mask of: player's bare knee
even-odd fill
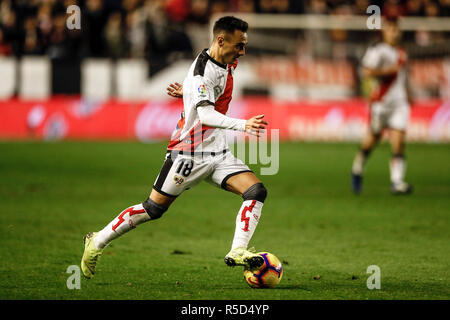
[[[151,220],[154,220],[160,218],[165,212],[169,208],[162,206],[149,198],[141,204],[143,205],[143,206],[146,212],[150,217]]]
[[[267,190],[264,186],[263,183],[256,183],[250,187],[242,194],[242,198],[245,200],[256,200],[262,202],[266,199],[267,195]]]
[[[370,155],[373,149],[371,148],[360,148],[360,151],[362,155],[366,158],[368,158]]]
[[[405,159],[405,156],[403,152],[393,152],[391,156],[391,158],[394,158]]]
[[[392,153],[395,154],[403,154],[404,152],[404,143],[401,141],[397,142],[392,143]]]

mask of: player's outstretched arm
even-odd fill
[[[175,82],[176,83],[171,83],[167,88],[167,94],[173,97],[178,98],[182,98],[183,96],[183,87],[181,83]]]
[[[409,69],[407,69],[406,82],[405,84],[407,96],[407,100],[410,106],[413,106],[414,102],[414,91],[412,86],[411,79],[409,71]]]
[[[259,137],[261,132],[263,132],[268,124],[268,122],[264,120],[263,121],[264,116],[263,113],[262,115],[258,115],[251,118],[246,121],[245,132]]]
[[[268,123],[263,119],[265,115],[258,115],[251,118],[247,120],[243,119],[238,119],[229,117],[215,110],[213,105],[206,105],[197,107],[197,112],[201,123],[208,126],[218,128],[240,131],[248,133],[259,137],[262,131]]]
[[[395,76],[398,72],[401,66],[397,65],[389,68],[381,69],[363,68],[363,72],[365,76],[378,78],[389,77]]]

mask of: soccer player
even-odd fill
[[[396,19],[387,19],[383,21],[382,36],[383,41],[369,47],[362,60],[363,72],[365,76],[375,78],[379,84],[371,94],[370,101],[370,130],[363,140],[353,162],[351,175],[353,191],[357,194],[361,192],[362,188],[364,166],[371,152],[380,140],[384,129],[388,128],[392,155],[390,161],[390,191],[394,194],[408,194],[412,192],[412,186],[405,182],[406,161],[404,153],[406,128],[409,118],[411,99],[411,95],[406,65],[407,54],[398,44],[400,37],[400,33]]]
[[[264,263],[263,258],[247,248],[250,240],[259,221],[263,204],[267,194],[266,188],[250,169],[240,160],[234,157],[228,149],[225,130],[236,130],[258,136],[268,123],[263,119],[265,115],[257,115],[247,120],[232,118],[227,115],[233,88],[233,72],[237,65],[237,59],[245,54],[248,38],[247,34],[248,24],[244,21],[228,15],[216,21],[213,30],[214,39],[209,49],[204,49],[193,62],[182,85],[177,83],[170,85],[176,89],[168,88],[168,92],[180,90],[176,96],[183,97],[184,110],[168,145],[165,161],[153,186],[150,196],[144,202],[131,206],[123,211],[100,231],[87,234],[84,239],[85,248],[81,263],[82,271],[87,278],[92,278],[99,258],[103,250],[110,242],[144,222],[158,219],[165,213],[173,201],[184,191],[204,180],[218,187],[242,196],[243,202],[237,216],[234,236],[230,250],[224,259],[228,266],[243,266],[249,268],[257,268]]]

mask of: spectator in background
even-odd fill
[[[192,24],[205,25],[209,23],[209,4],[208,0],[190,0],[190,11],[187,18],[188,23]]]
[[[439,10],[441,16],[444,17],[449,17],[450,15],[450,0],[440,0],[438,1],[440,9]]]
[[[341,29],[331,29],[330,32],[330,37],[332,41],[332,59],[346,59],[348,54],[347,53],[348,47],[347,43],[348,39],[348,31]],[[348,16],[353,13],[351,5],[346,4],[342,4],[337,6],[332,10],[332,14],[339,16]]]
[[[71,43],[67,36],[66,21],[66,15],[65,11],[57,11],[53,17],[53,26],[52,31],[50,35],[49,40],[47,51],[47,55],[52,59],[61,59],[61,60],[70,58],[73,53],[71,52],[70,47]]]
[[[209,46],[210,37],[208,25],[209,23],[209,0],[189,0],[189,12],[186,23],[186,31],[189,35],[193,48],[194,54],[197,54],[205,48]]]
[[[21,43],[21,33],[19,28],[19,24],[17,22],[17,16],[15,12],[11,8],[6,5],[2,4],[2,10],[1,14],[4,39],[5,41],[10,43],[12,51],[15,56],[21,56],[22,52]]]
[[[107,56],[116,59],[123,58],[127,56],[127,51],[129,47],[124,31],[124,28],[121,11],[115,11],[110,14],[104,30],[104,35],[105,42],[107,46]]]
[[[145,31],[146,39],[146,48],[145,52],[150,69],[149,74],[153,75],[180,58],[191,58],[193,53],[192,45],[190,40],[184,30],[185,27],[183,23],[177,22],[171,20],[166,10],[165,4],[165,0],[147,0],[145,4],[146,22],[145,20],[146,32]]]
[[[367,9],[371,4],[369,0],[356,0],[354,4],[353,11],[354,14],[359,15],[367,15]]]
[[[210,12],[210,17],[216,14],[224,13],[229,11],[229,9],[228,2],[225,0],[211,0]]]
[[[189,13],[189,1],[187,0],[166,0],[165,9],[171,21],[173,21],[179,23],[185,22]]]
[[[273,1],[272,4],[272,9],[274,13],[276,13],[280,14],[285,13],[285,14],[290,12],[290,1],[288,0],[281,0],[277,1]]]
[[[430,17],[435,17],[439,16],[439,8],[436,2],[428,1],[425,5],[425,16]]]
[[[259,5],[256,12],[265,14],[264,13],[268,14],[269,13],[273,13],[273,11],[272,0],[259,0]]]
[[[433,45],[439,42],[445,43],[445,42],[449,43],[445,36],[444,32],[437,32],[423,31],[422,35],[417,37],[416,39],[421,38],[422,42],[422,45]],[[440,10],[446,10],[443,8],[439,8],[438,4],[439,3],[430,1],[425,4],[424,12],[426,17],[439,17],[440,13]],[[427,39],[428,41],[424,40]]]
[[[256,7],[255,2],[254,0],[237,0],[236,2],[235,11],[242,13],[253,13],[256,11]]]
[[[286,13],[331,14],[351,14],[366,15],[368,5],[375,4],[380,6],[384,15],[391,16],[409,15],[408,16],[448,17],[450,10],[450,0],[357,0],[353,1],[341,0],[148,0],[0,0],[1,53],[19,57],[24,54],[46,54],[53,58],[71,58],[79,55],[80,47],[82,57],[106,57],[119,58],[124,57],[147,58],[152,66],[153,74],[178,57],[189,56],[208,46],[208,26],[211,15],[231,11],[245,13],[263,13],[282,14]],[[342,44],[351,42],[349,35],[355,36],[355,32],[348,33],[341,30],[311,30],[305,37],[315,56],[327,57],[331,54],[336,57],[345,56],[345,50],[351,52],[349,45],[344,51]],[[69,30],[65,26],[63,16],[67,17],[65,10],[71,5],[79,5],[82,9],[82,30]],[[430,46],[437,36],[440,40],[445,40],[445,33],[420,31],[415,34],[410,32],[411,40],[422,46]]]
[[[48,2],[44,2],[38,10],[37,17],[37,26],[40,37],[40,43],[44,50],[48,47],[49,38],[52,31],[53,26],[52,15],[52,5]]]
[[[423,10],[422,1],[420,0],[408,0],[405,5],[405,15],[412,16],[423,16],[424,14]]]
[[[105,14],[103,5],[103,0],[86,0],[86,5],[81,21],[82,25],[83,43],[84,46],[83,51],[83,56],[96,57],[105,57],[105,47],[104,39],[102,33],[105,23]]]
[[[37,20],[33,14],[25,18],[24,27],[23,45],[22,46],[24,55],[37,55],[42,54],[42,49],[40,43],[38,39],[37,24]]]
[[[72,59],[79,59],[82,46],[82,42],[83,40],[82,35],[82,31],[78,29],[69,30],[65,27],[65,32],[67,39],[67,44],[69,48],[69,53],[68,57]],[[68,7],[72,5],[80,5],[78,0],[64,0],[64,5],[58,9],[61,14],[64,14],[66,20],[67,19],[66,12]]]
[[[122,7],[125,12],[131,12],[137,9],[142,6],[142,0],[123,0],[122,3]]]
[[[0,26],[0,56],[9,56],[13,53],[11,44],[7,41],[6,41],[3,30]]]
[[[383,15],[387,17],[399,17],[404,15],[405,13],[405,9],[402,4],[403,3],[399,0],[388,0],[383,4],[382,11]]]
[[[125,22],[126,28],[126,38],[129,45],[129,51],[128,56],[132,58],[142,58],[145,56],[146,40],[146,35],[145,16],[144,12],[141,8],[137,8],[126,12]]]
[[[327,4],[325,0],[310,0],[306,8],[306,13],[309,14],[327,14],[328,12],[328,8]]]
[[[277,14],[284,13],[299,13],[299,8],[301,8],[301,3],[297,2],[298,1],[282,0],[259,0],[259,6],[257,10],[258,13],[279,13]]]

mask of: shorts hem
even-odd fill
[[[155,190],[161,194],[167,197],[175,198],[179,196],[177,195],[172,195],[163,191],[159,188],[154,185],[153,188]]]
[[[233,176],[237,175],[238,174],[248,172],[252,172],[253,174],[253,171],[251,170],[241,170],[243,171],[239,171],[228,174],[222,181],[221,184],[221,188],[228,191],[226,187],[226,184],[227,180]]]

